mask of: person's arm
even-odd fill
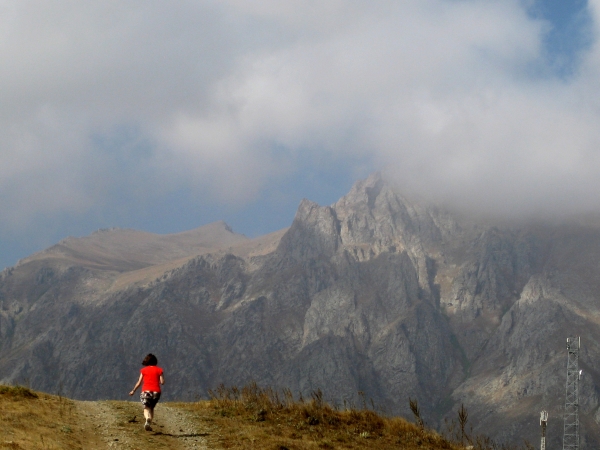
[[[162,373],[160,376],[160,384],[163,385],[165,384],[164,376]]]
[[[141,385],[143,378],[143,374],[140,374],[140,376],[136,384],[133,389],[129,394],[131,396],[133,396],[138,387]]]

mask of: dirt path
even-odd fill
[[[209,449],[206,438],[209,434],[208,429],[198,429],[201,425],[198,420],[193,417],[190,413],[181,409],[159,404],[155,411],[158,426],[163,423],[164,431],[161,427],[161,431],[167,435],[173,436],[177,438],[182,449]]]
[[[108,402],[101,402],[76,402],[77,413],[80,417],[80,422],[82,425],[82,433],[87,445],[91,450],[115,447],[128,448],[132,449],[137,447],[137,440],[133,439],[127,431],[122,420],[122,413],[117,415],[114,407]]]
[[[141,403],[135,402],[118,402],[110,401],[100,402],[76,402],[77,413],[80,417],[82,438],[87,444],[83,447],[87,450],[114,448],[137,450],[148,449],[172,449],[177,450],[200,449],[208,449],[206,437],[210,433],[202,427],[202,423],[189,412],[159,403],[155,410],[155,419],[153,425],[153,431],[148,432],[143,429],[144,420]]]

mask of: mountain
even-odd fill
[[[221,383],[242,385],[253,379],[263,386],[287,387],[306,396],[319,387],[331,401],[340,405],[372,399],[375,405],[391,413],[409,414],[408,398],[418,399],[425,422],[438,427],[464,403],[474,430],[511,443],[525,438],[538,442],[540,409],[549,410],[548,446],[560,446],[566,375],[566,337],[582,337],[580,397],[581,445],[597,445],[600,344],[600,222],[594,220],[553,223],[511,223],[474,218],[401,195],[377,173],[356,184],[347,195],[329,207],[303,199],[290,228],[254,240],[235,234],[222,222],[179,234],[162,236],[130,230],[101,230],[86,238],[68,238],[57,245],[25,259],[0,274],[0,382],[20,382],[48,392],[61,392],[78,399],[120,398],[131,388],[144,353],[155,352],[170,379],[166,399],[194,399]]]

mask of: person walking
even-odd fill
[[[162,368],[157,366],[157,360],[156,356],[150,353],[144,359],[142,363],[143,367],[140,371],[140,376],[135,386],[129,395],[133,396],[138,387],[143,383],[140,398],[141,401],[144,406],[144,415],[145,419],[144,429],[147,431],[153,431],[151,426],[154,415],[154,408],[160,399],[161,393],[161,387],[165,382]]]

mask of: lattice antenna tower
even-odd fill
[[[547,411],[543,410],[544,411],[541,411],[540,421],[541,431],[541,441],[540,450],[546,450],[546,429],[548,417],[548,415]]]
[[[566,394],[565,401],[563,446],[563,450],[579,450],[579,418],[578,414],[579,404],[579,381],[581,374],[578,366],[578,362],[580,346],[580,337],[576,338],[567,338],[567,349],[568,353],[567,368]]]

